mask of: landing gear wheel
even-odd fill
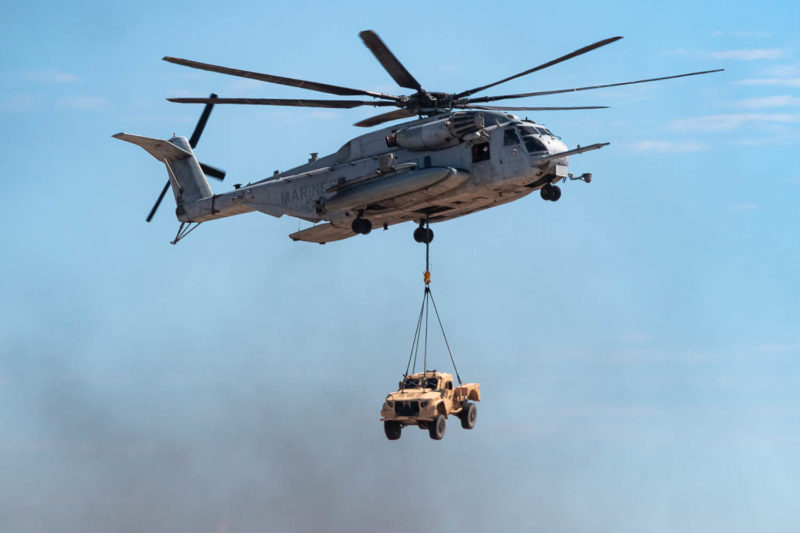
[[[384,429],[386,436],[388,440],[397,440],[400,438],[402,431],[402,426],[400,422],[394,421],[384,421]]]
[[[561,196],[561,190],[559,186],[552,186],[552,188],[550,200],[554,202],[559,200]]]
[[[459,416],[461,420],[461,424],[462,428],[467,429],[473,429],[475,426],[477,415],[477,408],[475,404],[471,402],[464,402],[462,410]]]
[[[434,418],[429,427],[429,434],[431,439],[437,440],[441,440],[444,435],[446,427],[446,421],[444,416],[438,413]]]
[[[550,183],[546,183],[540,190],[540,195],[542,199],[548,201],[552,199],[553,191],[553,187]]]
[[[429,228],[419,227],[414,232],[413,236],[415,241],[419,243],[424,243],[428,244],[432,242],[434,235],[433,231]]]
[[[370,233],[372,229],[372,223],[367,219],[359,217],[352,220],[351,227],[352,231],[357,234],[361,234],[365,235]]]

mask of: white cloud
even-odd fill
[[[266,86],[265,82],[259,80],[240,78],[238,78],[231,82],[230,86],[230,90],[234,92],[239,91],[244,91],[256,89],[262,89]]]
[[[794,76],[800,73],[800,67],[793,65],[780,65],[762,69],[762,73],[768,76],[775,77],[789,77]]]
[[[749,38],[753,38],[757,37],[764,38],[771,37],[773,34],[766,32],[742,31],[714,31],[711,35],[715,37],[730,37]]]
[[[308,116],[313,119],[324,120],[329,120],[336,119],[340,117],[340,113],[336,111],[330,110],[321,109],[308,112]]]
[[[675,141],[653,140],[643,140],[627,145],[631,150],[642,152],[669,153],[687,153],[708,150],[709,146],[703,143],[692,141]]]
[[[93,111],[102,109],[107,106],[109,102],[106,98],[100,97],[88,97],[66,97],[59,100],[59,107],[67,109],[82,110]]]
[[[16,94],[3,98],[0,102],[0,112],[18,112],[25,111],[31,108],[35,100],[34,96],[30,94]]]
[[[82,81],[82,78],[74,74],[59,71],[52,69],[46,69],[48,70],[32,71],[27,71],[22,73],[22,78],[29,80],[38,81],[48,83],[72,83]]]
[[[796,145],[800,143],[800,135],[784,134],[782,135],[778,135],[767,137],[757,137],[737,140],[733,142],[734,145],[739,146],[781,146]]]
[[[730,50],[706,52],[708,56],[714,59],[726,59],[747,61],[767,59],[776,59],[782,57],[786,51],[782,49],[743,49],[739,50]]]
[[[652,340],[652,336],[646,333],[628,333],[630,334],[625,334],[621,336],[620,341],[628,343],[633,343],[646,342]]]
[[[800,87],[800,78],[795,78],[776,77],[772,78],[763,78],[745,79],[735,83],[739,85],[760,86],[779,86]]]
[[[777,352],[796,351],[800,351],[800,344],[771,344],[760,346],[758,349],[763,352]]]
[[[670,122],[670,128],[676,130],[711,131],[732,130],[741,126],[755,123],[766,124],[787,124],[800,122],[800,113],[734,113],[728,114],[710,115],[685,119],[675,119]]]
[[[759,109],[775,107],[781,107],[800,106],[800,98],[789,95],[781,95],[779,96],[775,96],[756,98],[745,99],[734,102],[737,107],[748,109]]]

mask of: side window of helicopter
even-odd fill
[[[489,143],[480,143],[472,146],[472,162],[478,162],[488,160],[490,159],[490,154]]]
[[[429,156],[425,156],[423,160],[423,167],[426,168],[430,168],[431,166],[431,157]]]
[[[507,146],[519,144],[520,142],[519,138],[514,128],[508,128],[504,130],[504,145]]]

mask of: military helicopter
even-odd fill
[[[707,74],[724,70],[718,69],[609,84],[494,96],[472,96],[487,89],[533,73],[618,41],[622,36],[607,38],[496,82],[456,93],[426,91],[372,30],[360,32],[361,39],[399,86],[416,91],[412,95],[400,96],[242,70],[171,57],[163,60],[188,67],[341,96],[363,96],[372,100],[334,100],[243,98],[168,98],[170,102],[207,104],[191,137],[176,136],[164,141],[120,132],[113,137],[139,145],[165,165],[169,179],[146,219],[149,223],[171,185],[177,206],[176,214],[181,226],[172,244],[176,244],[203,222],[254,211],[277,217],[288,215],[316,224],[290,235],[293,240],[324,243],[370,233],[373,227],[388,227],[411,220],[419,224],[413,239],[426,244],[434,239],[430,225],[517,200],[537,190],[545,201],[558,201],[562,194],[557,183],[571,180],[592,181],[589,172],[576,176],[568,172],[569,157],[607,146],[608,141],[570,149],[544,125],[514,116],[508,111],[596,110],[607,106],[551,107],[492,106],[489,102],[623,86]],[[354,124],[364,128],[413,117],[417,119],[363,134],[345,143],[336,153],[320,157],[314,152],[306,163],[254,183],[238,184],[229,192],[214,195],[205,176],[223,179],[226,172],[198,161],[193,152],[215,104],[263,105],[332,108],[378,107],[397,108]]]

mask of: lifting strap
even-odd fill
[[[462,381],[458,372],[450,346],[446,336],[440,316],[430,288],[431,279],[430,270],[430,239],[426,239],[426,256],[425,260],[426,266],[423,279],[425,285],[423,299],[412,344],[403,382],[405,385],[405,378],[407,378],[410,370],[412,374],[415,372],[420,345],[423,336],[424,336],[423,349],[423,375],[427,370],[427,359],[428,337],[429,314],[430,304],[432,304],[449,356],[459,384],[461,385]],[[429,231],[429,225],[427,219],[425,221],[425,226]],[[424,318],[424,333],[422,328],[423,324],[423,316]]]

